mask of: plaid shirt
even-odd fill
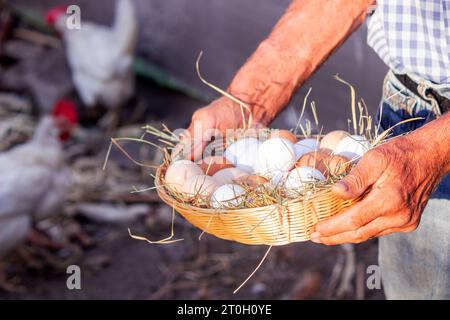
[[[376,10],[368,21],[368,43],[379,55],[386,64],[396,73],[401,74],[408,73],[433,82],[443,84],[450,84],[450,0],[378,0]]]

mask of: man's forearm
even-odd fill
[[[364,20],[368,7],[377,1],[373,0],[295,0],[290,6],[276,25],[268,38],[260,44],[255,52],[238,72],[229,87],[229,92],[250,105],[257,121],[267,124],[287,105],[293,93],[326,59]]]
[[[450,173],[450,111],[442,116],[413,132],[407,136],[412,142],[416,148],[424,149],[425,159],[428,163],[432,164],[433,168],[431,168],[443,177]]]

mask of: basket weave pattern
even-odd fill
[[[280,204],[256,208],[236,209],[232,210],[200,208],[178,202],[169,192],[162,182],[166,167],[162,165],[156,172],[155,185],[160,198],[167,204],[173,208],[192,224],[205,232],[226,240],[229,240],[251,245],[271,245],[275,246],[310,240],[310,236],[315,224],[343,211],[359,199],[347,200],[338,199],[329,188],[319,191],[306,200],[302,199],[293,199]]]

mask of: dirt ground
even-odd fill
[[[26,243],[4,261],[8,275],[21,287],[19,292],[0,291],[0,299],[327,299],[384,299],[383,290],[368,290],[365,285],[367,265],[377,264],[377,239],[354,247],[356,255],[355,272],[347,291],[338,296],[339,279],[334,276],[345,263],[345,252],[342,247],[328,247],[311,243],[298,243],[272,249],[266,261],[245,287],[236,294],[232,292],[255,269],[268,247],[242,245],[205,235],[199,241],[200,231],[177,216],[175,222],[175,237],[185,240],[172,244],[150,244],[130,238],[127,229],[155,240],[167,237],[170,233],[172,210],[166,206],[152,199],[149,212],[134,222],[115,225],[95,222],[75,214],[52,221],[63,230],[76,227],[88,241],[76,241],[79,253],[56,250],[51,253],[60,260],[70,257],[62,263],[50,263],[30,243]],[[224,86],[271,27],[289,1],[265,1],[267,5],[254,7],[251,1],[219,1],[209,4],[202,0],[178,2],[162,1],[139,1],[141,20],[149,20],[149,24],[142,23],[139,54],[156,63],[193,86],[204,91],[194,73],[193,62],[200,49],[206,49],[204,72]],[[349,110],[349,91],[331,78],[337,73],[354,83],[360,96],[365,98],[373,115],[375,111],[381,90],[381,82],[386,69],[365,44],[365,28],[352,36],[346,44],[303,86],[286,111],[276,120],[274,127],[290,127],[308,88],[313,87],[313,97],[317,102],[320,122],[329,130],[346,127]],[[5,69],[0,77],[0,87],[25,89],[42,111],[48,108],[56,97],[62,94],[73,94],[73,88],[62,48],[40,48],[24,41],[12,40],[6,44],[7,51],[19,56],[19,62]],[[138,89],[134,103],[144,105],[140,123],[164,123],[171,128],[187,127],[191,114],[201,103],[162,89],[143,79],[138,79]],[[111,19],[112,9],[97,2],[76,1],[86,8],[86,17],[106,23]],[[65,269],[69,261],[82,267],[82,290],[68,290],[66,286],[67,275]],[[60,1],[41,1],[19,0],[18,4],[40,11]],[[106,154],[109,137],[104,135],[98,141],[100,146],[99,155]],[[115,152],[113,158],[130,166],[120,153]],[[179,22],[167,18],[173,15],[180,15]],[[215,26],[206,29],[208,21]],[[200,18],[208,16],[207,22]]]
[[[81,290],[68,290],[66,286],[67,276],[64,271],[47,268],[36,270],[29,266],[24,267],[21,259],[17,258],[9,267],[10,272],[14,272],[25,288],[22,293],[10,293],[0,292],[0,299],[239,299],[315,299],[336,298],[336,289],[330,288],[330,279],[335,265],[344,259],[344,251],[339,247],[327,247],[310,243],[301,243],[273,248],[264,264],[247,285],[236,294],[232,293],[254,269],[268,248],[260,246],[253,247],[225,241],[206,235],[199,241],[200,231],[182,222],[181,218],[177,218],[174,236],[185,240],[174,244],[160,245],[152,245],[130,238],[126,227],[109,227],[88,223],[83,226],[95,239],[96,246],[86,250],[77,262],[82,271]],[[382,290],[365,290],[366,267],[377,263],[377,241],[375,240],[355,247],[357,259],[357,270],[348,293],[339,298],[382,299],[383,295]],[[170,209],[165,208],[156,219],[151,213],[146,222],[152,228],[144,227],[146,223],[142,220],[133,224],[130,229],[136,234],[144,234],[154,240],[166,237],[170,231]],[[168,215],[169,219],[161,219],[162,214]]]

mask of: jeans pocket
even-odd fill
[[[383,92],[383,97],[377,117],[380,127],[380,133],[392,127],[391,135],[395,136],[400,135],[415,130],[428,122],[435,119],[435,115],[431,109],[431,105],[421,100],[400,83],[396,83],[387,78],[384,83]],[[398,125],[397,124],[401,122],[413,118],[423,118],[421,119]]]

